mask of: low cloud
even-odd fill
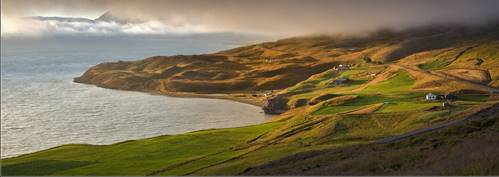
[[[12,18],[7,20],[2,20],[2,36],[8,37],[9,36],[31,36],[54,35],[158,35],[167,34],[171,35],[180,34],[190,34],[213,33],[218,31],[209,30],[200,25],[188,24],[170,24],[164,21],[154,20],[131,23],[120,23],[111,21],[109,22],[105,21],[87,22],[53,20],[42,20],[27,18]]]
[[[375,30],[381,28],[387,28],[396,30],[433,24],[460,24],[469,25],[486,24],[499,18],[499,1],[495,0],[361,0],[242,0],[146,0],[139,1],[133,0],[81,0],[77,1],[57,0],[2,0],[2,35],[5,27],[8,33],[12,34],[16,33],[21,34],[33,33],[44,34],[76,34],[80,33],[105,35],[112,34],[176,34],[221,32],[252,33],[286,36],[301,35],[316,33],[361,33]],[[46,16],[54,15],[63,16],[95,18],[108,10],[120,17],[132,19],[140,19],[144,22],[123,24],[119,23],[91,23],[57,22],[44,21],[31,26],[26,24],[21,17],[41,15]],[[4,26],[4,16],[11,18],[17,18],[17,20],[9,20]]]

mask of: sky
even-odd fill
[[[62,34],[122,35],[153,34],[179,34],[222,33],[261,34],[279,36],[292,36],[312,34],[362,33],[384,28],[399,30],[408,28],[434,24],[456,24],[473,25],[486,24],[499,19],[499,0],[493,0],[250,0],[103,0],[1,0],[2,36],[14,35],[31,36]],[[133,23],[99,22],[95,23],[73,22],[63,22],[51,20],[44,21],[34,20],[26,17],[39,16],[80,17],[94,19],[108,11],[119,18],[132,19]]]

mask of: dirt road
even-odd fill
[[[408,138],[425,133],[436,130],[451,126],[460,124],[464,123],[468,121],[477,120],[488,116],[484,116],[486,115],[494,115],[499,116],[499,103],[496,103],[491,106],[485,109],[471,110],[468,112],[464,114],[460,114],[457,116],[464,117],[459,119],[444,123],[436,125],[410,132],[400,135],[386,138],[379,140],[375,143],[390,143],[398,141],[403,139]]]
[[[474,82],[467,80],[466,80],[453,76],[439,72],[429,71],[425,71],[415,67],[411,66],[402,65],[398,64],[391,64],[391,66],[392,66],[419,73],[423,75],[428,75],[437,77],[462,83],[464,84],[473,85],[475,88],[493,93],[499,93],[499,89],[490,87],[485,85],[484,85]]]

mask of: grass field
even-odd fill
[[[205,130],[180,135],[164,136],[103,146],[93,145],[66,145],[14,158],[2,159],[2,175],[170,175],[235,175],[243,172],[250,167],[257,166],[295,153],[307,151],[314,149],[349,146],[355,144],[365,144],[381,138],[400,134],[430,125],[433,123],[452,119],[452,115],[488,100],[488,95],[461,95],[451,108],[443,110],[427,111],[429,108],[441,106],[441,101],[430,102],[425,100],[425,93],[412,91],[411,88],[415,81],[407,71],[399,70],[385,80],[368,86],[364,89],[357,91],[350,91],[362,85],[358,84],[319,89],[314,91],[293,95],[292,99],[303,98],[312,98],[323,94],[334,93],[338,95],[330,100],[351,97],[335,104],[328,104],[327,100],[313,106],[307,106],[301,111],[283,121],[273,122],[259,125],[236,128]],[[361,69],[341,73],[337,76],[327,72],[322,75],[316,76],[301,84],[317,84],[313,87],[321,87],[320,83],[334,77],[340,77],[360,78],[359,73],[365,72]],[[372,112],[357,114],[342,114],[368,108],[378,104],[382,105]],[[255,143],[250,142],[256,138]]]
[[[390,94],[396,92],[406,92],[410,91],[411,87],[415,82],[415,78],[414,80],[407,71],[403,70],[399,70],[399,71],[395,73],[392,77],[386,80],[381,82],[374,85],[369,86],[363,90],[363,93],[375,93]]]
[[[485,114],[477,117],[485,116],[482,120],[466,122],[435,131],[390,143],[377,143],[353,145],[343,148],[333,148],[317,151],[311,151],[293,155],[274,163],[254,168],[248,171],[242,175],[316,175],[347,175],[378,175],[382,176],[399,175],[447,175],[482,176],[496,175],[499,171],[499,161],[494,155],[499,152],[497,148],[499,137],[499,119],[491,114],[487,116]],[[341,123],[346,125],[367,122],[358,126],[367,130],[374,128],[369,127],[368,119],[359,120],[359,117],[353,117]],[[392,120],[381,124],[390,126],[390,122],[397,122],[401,117],[394,115]]]
[[[231,147],[244,143],[278,126],[281,123],[267,123],[259,125],[236,128],[222,129],[199,131],[180,135],[164,136],[134,141],[129,141],[117,144],[104,146],[90,145],[66,145],[35,153],[13,158],[2,159],[2,175],[124,175],[144,175],[160,173],[162,174],[179,175],[185,174],[202,167],[223,161],[245,153],[245,150],[232,150]],[[173,168],[169,170],[168,166],[173,166],[197,159],[203,159],[196,162],[196,164],[189,167],[178,168]]]
[[[488,34],[467,38],[460,38],[458,43],[449,42],[444,46],[432,46],[436,34],[424,32],[416,38],[394,34],[383,37],[353,38],[319,36],[287,39],[228,50],[212,54],[187,56],[155,57],[131,63],[123,62],[100,64],[76,80],[109,88],[145,91],[158,89],[197,93],[230,93],[234,91],[254,92],[275,91],[270,94],[286,97],[289,110],[264,124],[234,128],[204,130],[179,135],[163,136],[108,145],[69,144],[17,157],[2,159],[2,175],[124,175],[128,176],[159,175],[238,175],[249,169],[278,159],[313,150],[330,150],[342,152],[329,155],[338,159],[326,159],[325,165],[331,165],[333,161],[355,159],[356,163],[344,163],[343,170],[355,169],[364,170],[370,175],[371,169],[384,170],[397,170],[420,159],[420,155],[431,151],[426,146],[435,146],[431,136],[426,144],[415,142],[397,148],[406,148],[408,153],[394,153],[392,158],[376,154],[366,157],[352,152],[371,152],[372,148],[359,151],[351,150],[346,153],[341,149],[375,142],[383,138],[402,134],[460,118],[481,106],[497,101],[497,95],[490,94],[458,95],[456,100],[452,100],[450,107],[441,107],[443,100],[435,101],[424,100],[428,91],[439,94],[460,89],[464,86],[472,88],[478,84],[497,88],[499,84],[499,44],[496,31]],[[477,70],[490,77],[490,81],[472,84],[467,80],[451,79],[434,74],[451,69]],[[136,74],[154,80],[161,78],[164,83],[143,88],[145,79],[137,79]],[[463,167],[461,174],[473,174],[485,165]],[[456,154],[475,152],[482,146],[471,149],[457,148]],[[353,67],[339,71],[331,68],[340,64],[348,64]],[[302,172],[317,167],[306,164],[298,169],[289,168]],[[375,151],[392,152],[394,148],[381,145]],[[431,79],[427,82],[431,86],[417,87],[431,74]],[[385,63],[375,63],[363,61],[366,56]],[[428,154],[446,155],[447,151],[432,151]],[[441,82],[449,82],[451,87],[438,87]],[[421,75],[416,74],[410,67],[422,69]],[[348,82],[334,83],[339,78],[348,78]],[[386,164],[375,164],[377,159],[385,159]],[[292,107],[300,99],[306,103],[299,106]],[[445,142],[447,134],[437,134]],[[459,141],[466,133],[453,137]],[[131,74],[125,77],[115,73]],[[268,96],[262,96],[260,100],[267,100]],[[391,165],[392,159],[398,163]]]

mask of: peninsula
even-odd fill
[[[495,175],[499,174],[499,116],[499,25],[477,27],[451,26],[415,28],[396,32],[383,30],[362,36],[329,35],[303,36],[241,47],[209,54],[197,55],[157,56],[135,61],[122,61],[98,64],[73,81],[113,89],[128,90],[179,96],[198,96],[231,99],[261,106],[266,113],[276,115],[269,122],[258,125],[234,128],[205,130],[178,135],[169,135],[108,145],[71,144],[17,157],[2,159],[2,174],[9,175]]]

